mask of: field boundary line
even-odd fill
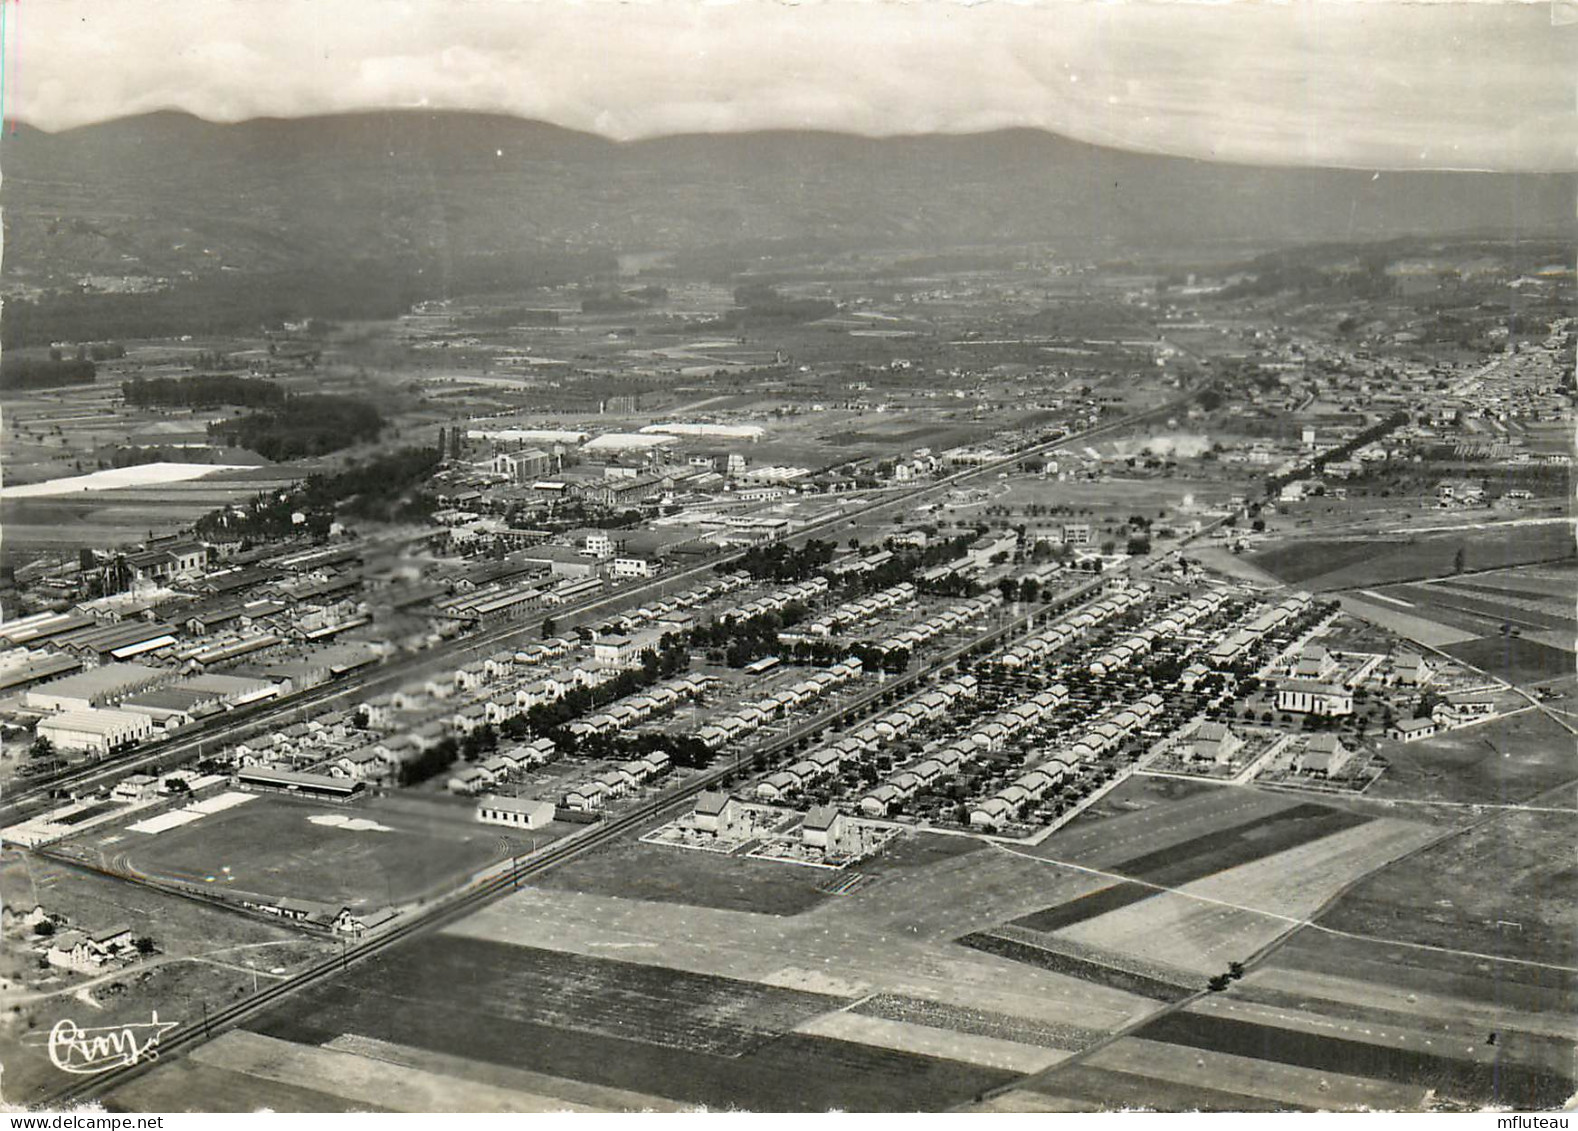
[[[1199,902],[1254,914],[1287,924],[1291,930],[1278,937],[1283,940],[1302,927],[1360,941],[1405,946],[1464,957],[1503,962],[1578,974],[1578,967],[1471,951],[1350,932],[1326,926],[1310,918],[1300,918],[1245,905],[1122,874],[1018,851],[999,842],[994,845],[1001,850],[1026,859],[1116,881],[1136,884],[1160,893],[1170,893]],[[1354,885],[1420,851],[1434,846],[1465,830],[1453,829],[1426,842],[1417,849],[1358,876],[1323,905],[1318,914],[1322,913]]]

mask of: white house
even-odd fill
[[[476,811],[476,818],[481,823],[528,829],[536,829],[544,827],[554,819],[555,807],[549,802],[522,798],[490,796],[480,798]]]

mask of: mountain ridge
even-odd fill
[[[313,270],[343,262],[450,264],[511,255],[775,246],[902,247],[1037,244],[1113,250],[1216,244],[1258,246],[1490,231],[1542,236],[1567,231],[1577,177],[1564,173],[1402,172],[1242,165],[1106,148],[1030,128],[872,138],[815,129],[679,135],[623,141],[506,114],[400,109],[218,123],[173,109],[50,133],[24,124],[0,145],[5,175],[6,281],[48,289],[93,274],[194,277],[213,272]]]

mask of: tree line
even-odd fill
[[[135,378],[123,385],[122,390],[127,404],[140,407],[210,407],[220,405],[239,405],[249,407],[277,406],[286,400],[285,391],[278,385],[265,380],[225,374],[211,374],[177,378]]]

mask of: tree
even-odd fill
[[[55,934],[56,928],[54,922],[48,919],[44,919],[33,925],[33,932],[35,936],[42,937],[49,937]]]
[[[41,759],[53,757],[56,752],[53,742],[46,736],[39,735],[29,747],[29,753],[32,758]]]
[[[541,632],[542,638],[547,639],[556,635],[557,629],[556,621],[551,617],[545,617],[541,626]]]
[[[156,944],[152,938],[148,936],[142,936],[135,939],[133,944],[138,954],[145,956],[152,954],[156,948]]]
[[[1453,574],[1460,574],[1464,572],[1466,561],[1466,555],[1465,548],[1460,546],[1455,553],[1453,561]]]

